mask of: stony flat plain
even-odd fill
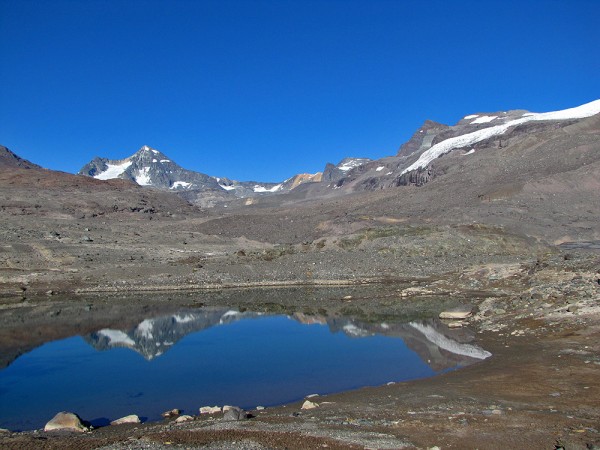
[[[403,316],[417,302],[427,301],[435,313],[455,304],[471,304],[475,313],[462,324],[477,333],[478,343],[494,355],[484,362],[431,379],[364,389],[318,398],[319,408],[301,411],[299,403],[251,412],[254,417],[243,422],[222,422],[219,417],[199,417],[185,424],[166,423],[104,427],[82,435],[25,432],[0,434],[2,448],[430,448],[582,448],[600,444],[600,255],[598,251],[600,198],[599,118],[593,118],[573,126],[536,135],[498,150],[477,152],[467,165],[460,155],[450,155],[437,162],[437,177],[421,188],[407,186],[312,199],[301,191],[246,206],[241,202],[210,209],[200,209],[171,194],[142,188],[120,180],[105,182],[44,170],[15,168],[0,170],[0,331],[3,365],[47,340],[87,333],[121,316],[124,327],[149,311],[162,311],[178,306],[226,305],[319,314],[321,308],[332,314]],[[282,287],[296,286],[304,294],[287,298],[276,294]]]

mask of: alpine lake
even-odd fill
[[[433,376],[485,360],[491,354],[476,345],[474,333],[465,328],[450,328],[437,318],[440,311],[466,301],[452,298],[401,298],[394,286],[234,290],[206,293],[151,294],[124,296],[96,296],[92,298],[48,298],[24,301],[0,311],[0,427],[15,430],[39,429],[59,411],[72,411],[96,427],[103,426],[120,417],[135,413],[144,421],[159,421],[164,411],[177,408],[190,415],[197,415],[201,406],[234,405],[249,410],[294,402],[313,394],[325,394]]]

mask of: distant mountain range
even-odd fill
[[[135,154],[120,160],[111,160],[106,158],[96,157],[80,170],[79,174],[102,180],[118,178],[132,181],[140,185],[177,192],[196,203],[213,203],[220,200],[225,201],[237,198],[247,198],[287,192],[304,183],[321,181],[323,176],[321,172],[314,174],[299,174],[278,183],[249,181],[238,181],[227,178],[215,177],[183,168],[161,152],[148,146],[143,146]],[[370,160],[346,158],[336,166],[329,164],[326,168],[329,177],[339,178],[348,170]]]
[[[376,160],[364,158],[345,158],[336,165],[328,163],[322,172],[314,174],[299,174],[278,183],[239,181],[211,176],[182,168],[158,150],[144,146],[133,155],[121,160],[112,160],[97,157],[83,167],[79,173],[103,180],[114,178],[128,179],[140,185],[177,192],[193,203],[203,206],[211,206],[220,202],[288,193],[302,186],[305,197],[337,195],[343,192],[378,190],[401,185],[422,185],[435,176],[433,164],[436,159],[454,151],[469,155],[492,142],[500,148],[517,134],[546,127],[553,127],[560,123],[567,124],[575,120],[591,116],[600,112],[600,99],[578,107],[549,113],[533,113],[523,110],[471,114],[464,117],[453,127],[427,120],[399,150],[396,155]]]
[[[142,186],[176,193],[191,203],[204,207],[232,203],[251,204],[274,195],[288,194],[301,199],[336,196],[358,191],[374,191],[402,185],[423,185],[436,176],[436,160],[449,154],[470,155],[482,149],[506,147],[510,142],[537,131],[566,126],[578,120],[600,113],[600,99],[577,107],[548,113],[533,113],[523,110],[471,114],[464,117],[453,127],[427,120],[399,150],[396,155],[374,160],[363,158],[346,158],[335,165],[328,162],[323,171],[315,174],[299,174],[278,183],[234,180],[223,177],[216,177],[183,168],[159,150],[144,146],[131,156],[118,160],[96,157],[80,170],[79,174],[101,180],[118,179],[128,180]],[[0,167],[41,168],[19,157],[4,147],[0,147]]]

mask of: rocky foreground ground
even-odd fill
[[[433,378],[311,398],[317,408],[301,409],[303,402],[250,412],[249,420],[225,421],[222,414],[196,416],[191,422],[175,423],[174,418],[157,423],[108,426],[85,433],[44,432],[2,433],[0,443],[3,448],[368,448],[552,448],[583,449],[600,445],[600,376],[600,302],[600,254],[593,250],[553,251],[538,259],[513,263],[489,263],[443,277],[430,278],[422,277],[366,286],[359,283],[329,290],[325,301],[308,287],[305,295],[279,299],[279,308],[318,314],[320,309],[332,314],[410,316],[411,306],[429,299],[428,307],[439,310],[457,304],[471,304],[475,313],[462,324],[476,331],[479,344],[494,355],[484,362]],[[145,301],[142,294],[128,304],[119,303],[119,297],[102,294],[6,297],[1,310],[3,354],[18,352],[49,339],[84,332],[99,325],[82,317],[83,309],[91,307],[104,312],[96,317],[135,317],[134,311],[158,311],[178,305],[200,307],[226,303],[237,307],[274,308],[270,295],[238,295],[239,289],[224,289],[207,296],[182,292]],[[18,324],[28,322],[27,332]]]

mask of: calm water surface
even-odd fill
[[[73,411],[92,424],[101,425],[128,414],[137,414],[147,420],[159,420],[161,411],[179,407],[189,414],[197,414],[199,406],[231,404],[251,409],[259,405],[270,406],[298,400],[311,393],[325,394],[371,385],[427,377],[484,359],[491,354],[470,343],[468,338],[433,319],[407,323],[362,323],[342,317],[331,318],[298,314],[289,316],[273,316],[222,309],[185,310],[173,315],[149,318],[126,330],[106,328],[86,336],[77,336],[45,344],[18,358],[0,373],[0,427],[18,430],[41,428],[59,410]]]

